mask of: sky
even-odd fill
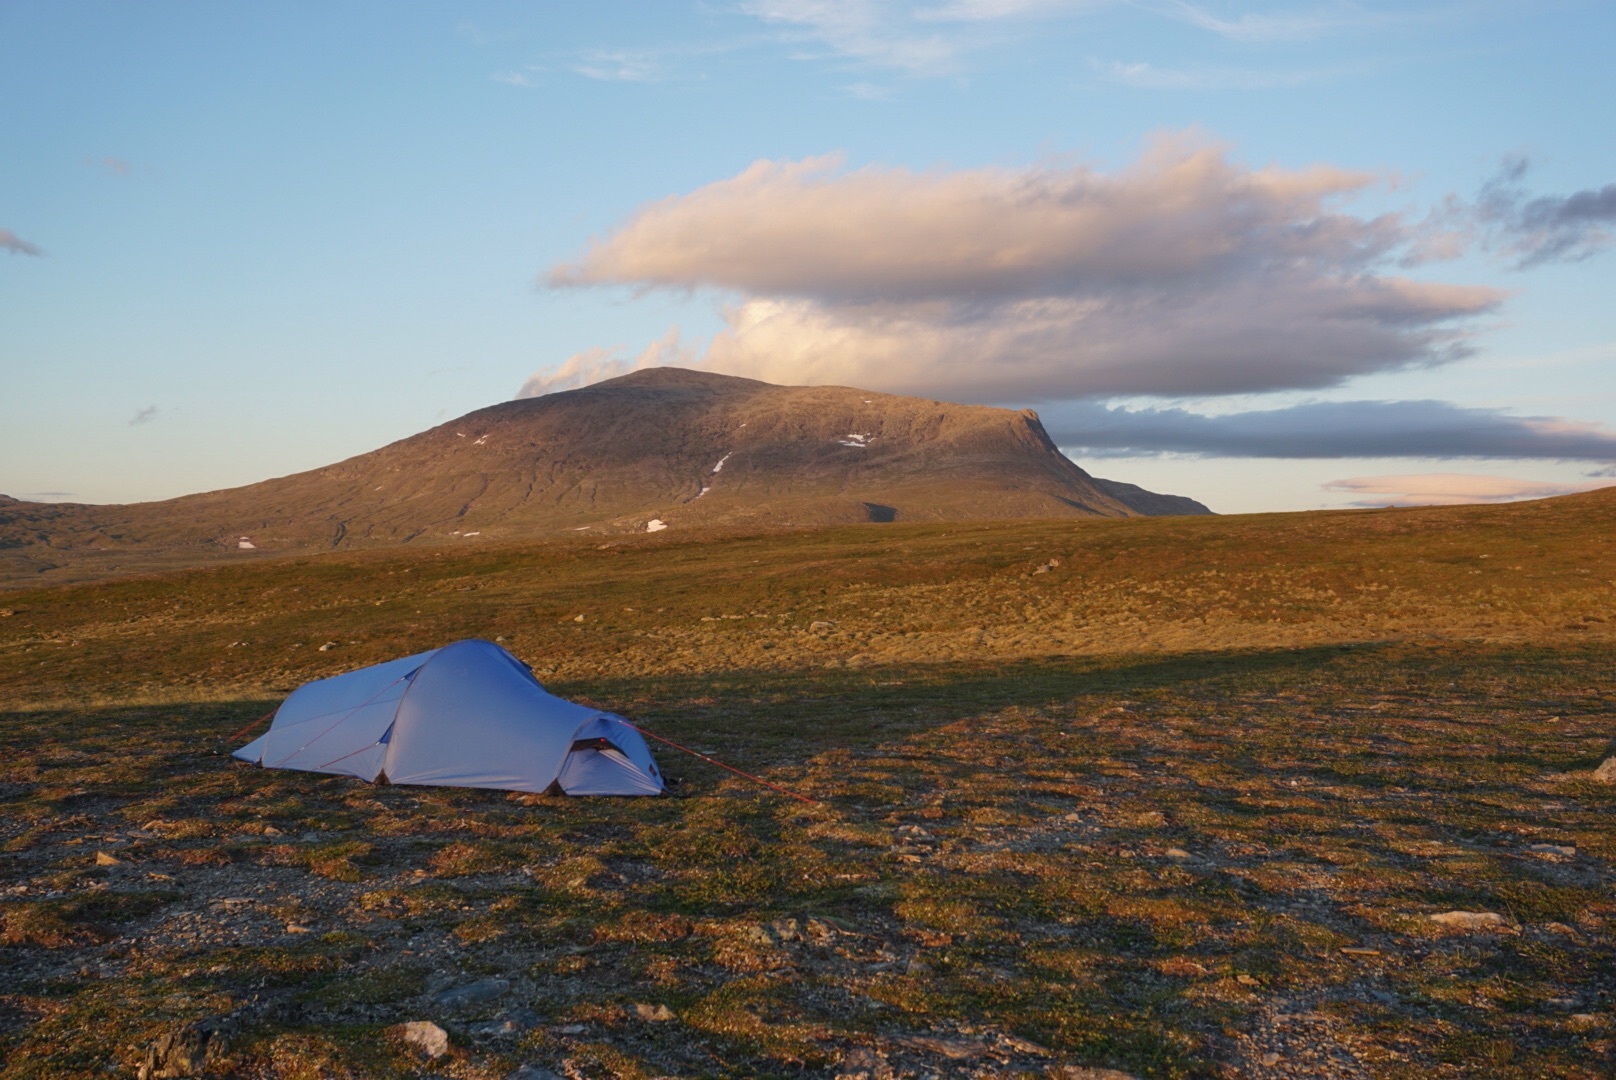
[[[1616,66],[1616,6],[1605,0],[847,0],[660,0],[654,3],[6,3],[0,5],[0,493],[43,501],[132,502],[244,484],[349,458],[486,405],[670,363],[785,383],[828,384],[1036,410],[1066,453],[1091,472],[1240,512],[1537,498],[1616,482]]]

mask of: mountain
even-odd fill
[[[241,487],[156,502],[116,506],[26,503],[0,496],[0,552],[7,577],[28,576],[73,557],[145,554],[196,558],[225,553],[517,538],[582,531],[639,532],[707,526],[797,526],[869,521],[926,521],[1211,513],[1198,502],[1092,477],[1060,454],[1033,412],[954,404],[836,387],[793,387],[675,368],[656,368],[545,397],[504,402],[328,467]]]

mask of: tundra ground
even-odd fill
[[[210,1035],[207,1076],[504,1076],[523,1063],[571,1076],[1078,1076],[1105,1067],[1140,1077],[1604,1077],[1616,1063],[1616,788],[1592,775],[1612,746],[1613,500],[1587,497],[1512,507],[1188,520],[859,528],[785,534],[331,556],[0,595],[0,684],[7,696],[0,778],[0,1077],[130,1074],[163,1034]],[[383,786],[234,764],[229,740],[299,682],[469,635],[503,639],[556,692],[595,703],[817,800],[797,803],[658,746],[665,771],[686,777],[675,798],[588,800]],[[396,1024],[414,1019],[448,1029],[450,1053],[431,1062],[397,1037]]]

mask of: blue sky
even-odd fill
[[[74,4],[11,2],[0,10],[0,485],[13,496],[127,502],[245,483],[358,454],[480,406],[654,362],[682,362],[782,381],[824,381],[1037,408],[1070,454],[1092,471],[1239,511],[1541,494],[1598,482],[1616,461],[1616,255],[1605,251],[1616,223],[1615,6],[1601,2],[1216,3],[1005,0],[596,4]]]

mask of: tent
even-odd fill
[[[266,733],[234,752],[236,758],[267,767],[330,773],[399,784],[475,787],[534,792],[560,791],[570,795],[655,795],[664,792],[663,779],[641,734],[624,720],[548,694],[525,665],[495,643],[465,639],[444,647],[303,685],[283,701]]]

